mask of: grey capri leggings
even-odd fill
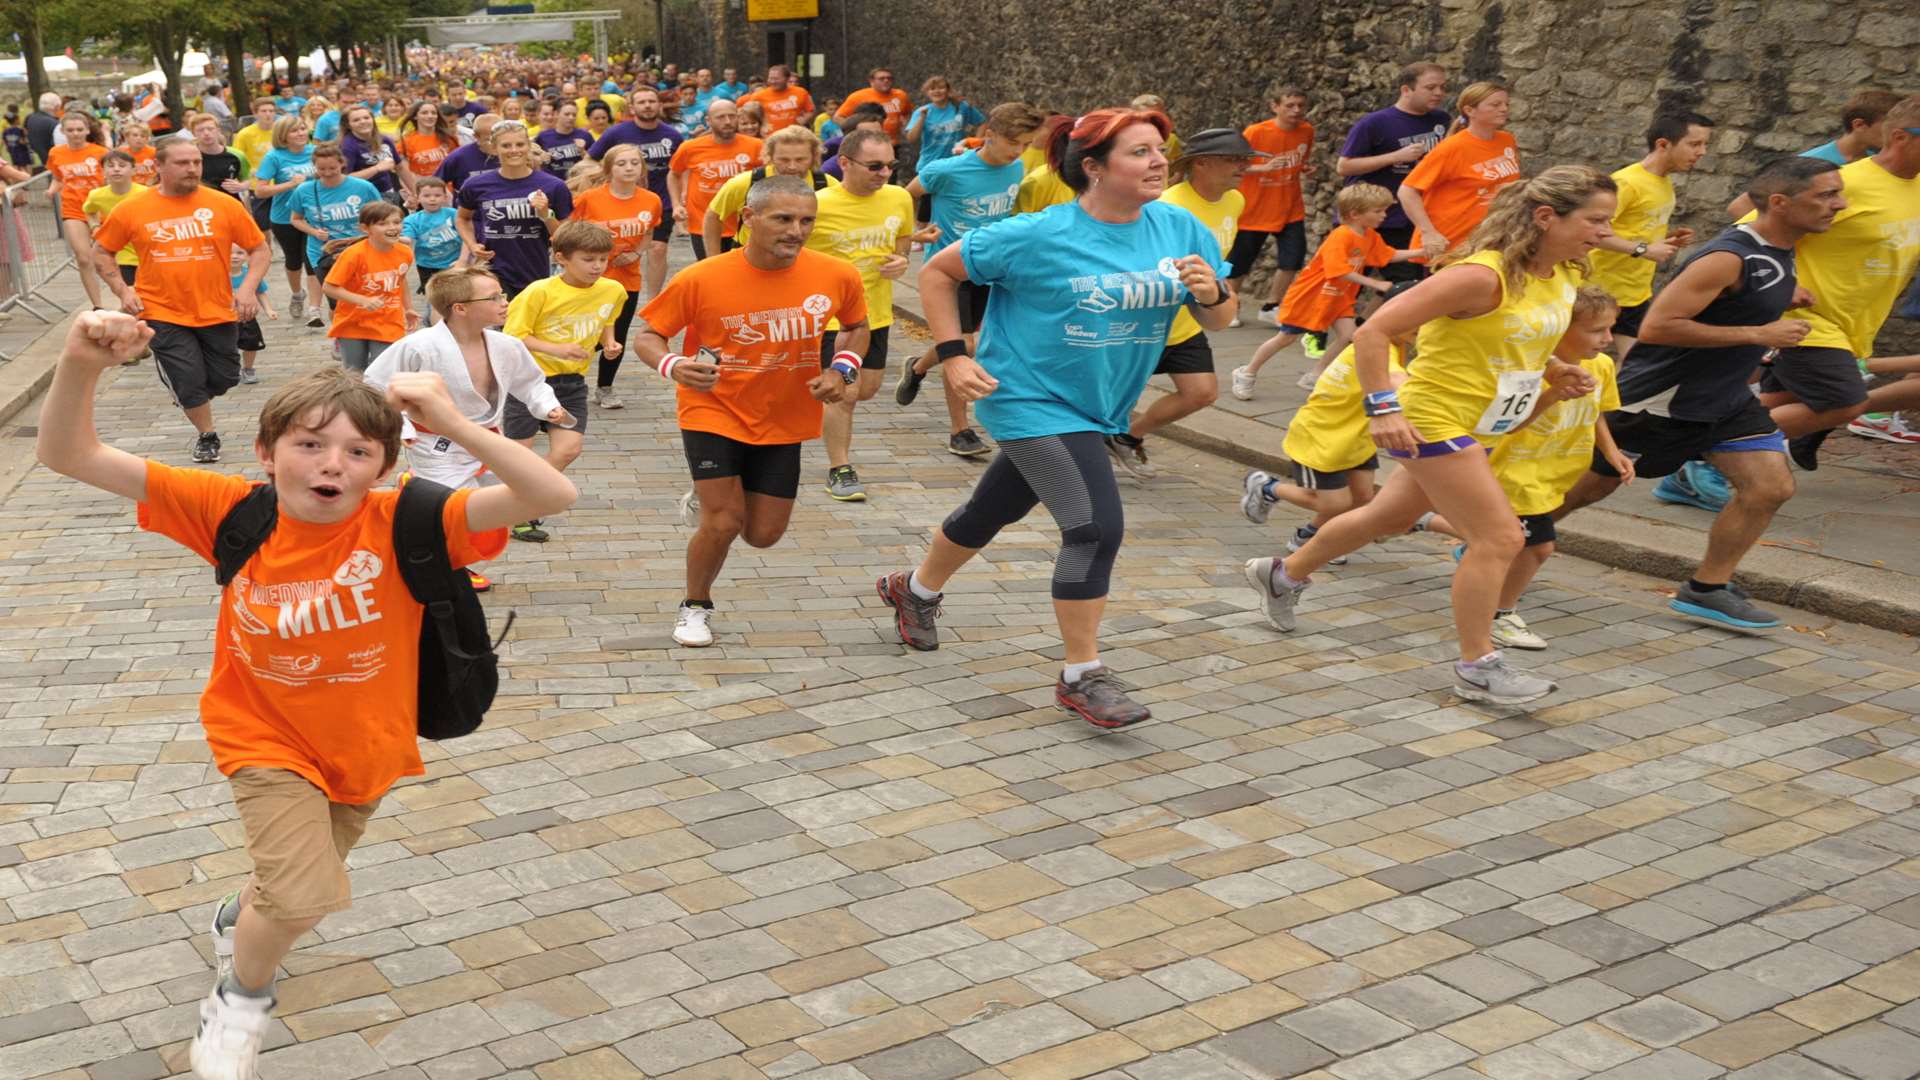
[[[948,539],[962,547],[985,548],[1002,528],[1024,518],[1038,502],[1045,505],[1063,536],[1052,579],[1052,596],[1058,600],[1084,600],[1105,598],[1124,530],[1123,511],[1111,462],[1101,432],[1086,431],[1003,441],[966,503],[947,517],[941,528]]]

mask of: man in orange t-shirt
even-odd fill
[[[893,71],[885,68],[876,68],[870,74],[870,86],[850,93],[835,114],[835,120],[844,121],[862,104],[878,105],[885,114],[883,126],[888,136],[897,146],[901,139],[902,128],[907,115],[911,110],[911,99],[905,91],[895,88]]]
[[[721,187],[736,174],[749,171],[760,161],[763,145],[760,139],[738,134],[739,109],[732,103],[718,98],[710,104],[707,116],[709,134],[686,140],[674,152],[669,161],[668,187],[675,221],[685,225],[697,260],[708,256],[700,230],[708,207]]]
[[[257,289],[269,266],[268,243],[248,212],[234,199],[201,186],[202,154],[190,136],[170,136],[157,143],[158,187],[118,205],[94,235],[93,264],[119,298],[123,311],[143,317],[155,332],[151,346],[159,379],[197,432],[191,458],[198,463],[218,462],[222,443],[213,421],[211,401],[240,382],[239,323],[254,319],[258,309]],[[131,244],[144,271],[134,286],[125,285],[115,266],[115,252]],[[235,246],[246,250],[249,264],[245,281],[235,290],[230,277],[230,252]]]
[[[774,175],[752,186],[742,213],[748,244],[681,270],[640,314],[644,325],[634,344],[635,352],[678,385],[678,420],[695,489],[682,499],[683,522],[698,508],[698,528],[687,548],[687,590],[674,628],[674,641],[691,648],[711,645],[711,590],[734,538],[743,536],[752,547],[769,547],[784,535],[798,490],[801,442],[821,436],[824,402],[838,402],[857,379],[870,339],[861,273],[849,262],[805,248],[817,215],[817,199],[807,179]],[[708,346],[691,358],[671,352],[670,341],[681,332]],[[830,360],[821,357],[821,339],[831,319],[839,320],[838,351]]]
[[[761,132],[762,137],[794,123],[810,126],[815,110],[814,102],[807,90],[791,83],[791,69],[784,65],[775,65],[769,68],[766,86],[737,100],[740,106],[752,101],[761,104],[765,117],[765,124]]]
[[[1271,236],[1275,243],[1277,264],[1268,300],[1261,305],[1262,316],[1272,314],[1307,258],[1302,179],[1313,175],[1315,168],[1310,162],[1315,130],[1304,118],[1310,104],[1304,91],[1292,86],[1278,87],[1269,96],[1273,119],[1248,126],[1242,133],[1255,150],[1265,157],[1265,162],[1247,167],[1240,189],[1247,202],[1227,258],[1231,265],[1236,292],[1243,292],[1244,282]]]
[[[349,370],[363,372],[393,343],[417,327],[420,319],[411,302],[408,273],[415,262],[411,246],[400,243],[404,214],[400,207],[383,201],[363,206],[357,221],[367,237],[350,245],[338,255],[324,282],[323,293],[336,302],[328,335],[336,340],[342,365]]]

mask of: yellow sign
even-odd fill
[[[817,18],[819,13],[819,0],[747,0],[747,17],[749,21],[799,20]]]

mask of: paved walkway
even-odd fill
[[[684,540],[673,505],[685,482],[666,386],[640,369],[622,375],[628,408],[598,415],[578,475],[584,496],[545,546],[517,545],[497,567],[490,611],[518,610],[498,708],[478,735],[428,747],[429,776],[394,789],[352,861],[356,908],[329,920],[290,957],[263,1072],[267,1080],[567,1080],[791,1078],[810,1080],[1229,1080],[1302,1076],[1317,1080],[1683,1080],[1890,1080],[1920,1063],[1920,660],[1913,639],[1839,623],[1752,639],[1688,625],[1665,613],[1658,580],[1556,558],[1526,604],[1554,648],[1536,659],[1564,688],[1531,713],[1464,706],[1448,695],[1447,559],[1430,537],[1371,548],[1308,595],[1297,634],[1277,636],[1254,615],[1237,567],[1279,537],[1239,520],[1225,463],[1170,444],[1154,484],[1125,487],[1129,525],[1105,637],[1108,659],[1153,707],[1157,721],[1123,734],[1098,734],[1050,707],[1060,653],[1047,593],[1053,530],[1042,517],[1015,528],[951,586],[940,652],[911,655],[895,644],[870,582],[911,561],[981,468],[939,448],[936,402],[863,411],[855,451],[873,502],[828,502],[816,445],[791,536],[770,551],[737,550],[719,587],[718,646],[698,653],[669,646]],[[0,1078],[143,1080],[178,1071],[212,972],[203,926],[248,868],[239,827],[194,718],[215,616],[211,571],[170,543],[135,530],[131,509],[21,463],[30,413],[0,431],[0,476],[15,474],[0,532]],[[183,464],[190,434],[143,366],[119,370],[103,394],[101,426],[119,446]],[[323,361],[323,338],[269,323],[264,381],[220,402],[236,472],[253,410],[291,373]]]

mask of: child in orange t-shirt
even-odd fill
[[[188,1062],[198,1077],[251,1077],[271,1020],[275,971],[297,939],[352,902],[345,859],[395,780],[424,773],[416,739],[422,609],[401,577],[392,534],[398,491],[374,489],[399,458],[402,408],[478,456],[502,483],[452,494],[442,511],[448,559],[455,566],[498,555],[506,546],[505,526],[528,516],[561,512],[575,499],[574,486],[537,455],[465,418],[436,373],[400,373],[382,393],[350,373],[327,367],[294,380],[267,400],[255,446],[277,498],[277,521],[270,535],[221,591],[211,670],[199,711],[214,763],[228,779],[254,870],[243,888],[216,907],[210,930],[213,956],[232,964],[203,1000]],[[211,564],[220,521],[254,486],[242,477],[159,464],[100,442],[93,417],[99,375],[142,349],[153,335],[146,323],[119,312],[82,311],[69,331],[42,412],[37,457],[52,470],[137,503],[140,527],[174,539]]]
[[[400,207],[383,201],[366,204],[357,218],[367,238],[345,248],[337,258],[323,286],[323,294],[337,302],[328,335],[336,340],[341,362],[348,370],[362,372],[390,345],[418,326],[420,319],[411,302],[408,273],[414,262],[412,248],[400,242],[405,214]]]
[[[1311,390],[1321,371],[1353,338],[1358,295],[1363,286],[1384,293],[1392,288],[1392,282],[1365,275],[1366,268],[1413,259],[1417,251],[1391,249],[1380,236],[1378,227],[1395,201],[1392,193],[1377,185],[1360,183],[1340,189],[1335,199],[1341,223],[1330,232],[1283,297],[1278,315],[1279,331],[1258,347],[1249,364],[1232,371],[1231,391],[1238,400],[1251,400],[1258,372],[1272,357],[1307,333],[1330,333],[1324,354],[1298,381],[1301,388]]]

